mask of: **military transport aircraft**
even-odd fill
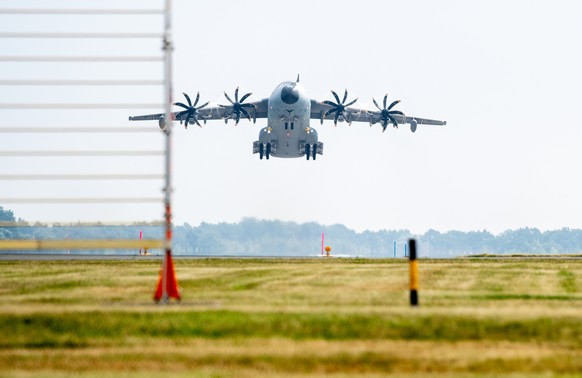
[[[171,113],[173,119],[184,123],[185,127],[195,124],[201,127],[200,121],[223,119],[226,123],[233,119],[236,126],[243,117],[255,123],[257,119],[267,118],[267,125],[260,130],[258,141],[253,142],[253,153],[258,153],[261,159],[270,157],[293,158],[305,156],[308,161],[311,157],[315,161],[317,154],[323,154],[323,143],[319,141],[317,131],[310,126],[310,119],[319,119],[322,125],[324,120],[332,120],[337,127],[337,122],[368,122],[371,126],[377,123],[385,130],[390,123],[396,128],[401,124],[410,124],[411,131],[415,132],[418,125],[446,125],[446,121],[442,121],[406,116],[403,112],[393,109],[400,101],[393,101],[388,105],[388,94],[384,97],[382,107],[373,99],[374,103],[378,110],[368,110],[351,107],[358,99],[347,102],[349,92],[345,90],[342,100],[335,91],[331,91],[335,101],[316,101],[307,96],[298,76],[295,82],[290,81],[279,84],[269,98],[254,102],[245,102],[251,93],[246,94],[239,98],[239,88],[234,91],[234,101],[225,91],[224,95],[230,104],[207,107],[209,101],[197,107],[200,97],[198,92],[193,103],[188,95],[184,93],[187,103],[177,102],[173,104],[184,109]],[[160,128],[164,128],[166,124],[164,113],[129,117],[129,121],[158,120]]]

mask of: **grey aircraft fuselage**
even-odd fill
[[[317,131],[310,127],[311,103],[311,99],[306,95],[304,87],[298,82],[287,81],[278,85],[272,93],[268,100],[267,126],[261,129],[258,142],[255,142],[255,149],[257,144],[266,146],[270,145],[270,156],[285,158],[297,158],[305,155],[305,144],[318,146],[318,138]]]

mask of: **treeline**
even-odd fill
[[[503,254],[526,253],[547,254],[578,253],[582,252],[582,230],[565,228],[558,230],[542,232],[534,228],[526,228],[511,230],[495,235],[487,231],[462,232],[458,231],[441,232],[430,230],[420,235],[415,235],[407,230],[390,230],[357,232],[342,225],[324,226],[314,223],[298,224],[294,222],[270,221],[251,219],[245,219],[235,224],[203,224],[195,228],[187,224],[175,228],[175,244],[177,253],[211,255],[270,255],[277,256],[316,255],[321,253],[321,236],[325,233],[325,244],[332,248],[332,254],[338,256],[385,257],[394,257],[394,245],[396,241],[396,256],[404,257],[406,241],[413,236],[417,240],[418,252],[421,257],[443,257],[478,254]]]
[[[550,254],[582,252],[582,230],[566,228],[542,232],[534,228],[511,229],[495,236],[487,231],[462,232],[458,231],[441,232],[430,230],[420,235],[413,235],[407,230],[390,230],[357,232],[342,225],[325,226],[315,223],[302,223],[262,220],[247,218],[237,223],[203,224],[194,227],[187,224],[174,226],[173,250],[174,254],[191,255],[270,256],[314,256],[321,253],[321,237],[325,233],[325,244],[331,246],[333,256],[394,257],[394,246],[396,241],[396,256],[403,257],[406,240],[412,237],[417,239],[419,256],[424,257],[444,257],[474,254],[502,254],[525,253]],[[127,226],[85,225],[81,223],[64,225],[54,224],[50,226],[39,223],[29,224],[23,220],[15,218],[13,213],[0,207],[0,239],[137,239],[141,230],[145,239],[163,239],[164,231],[162,223],[138,223]],[[137,253],[137,251],[82,251],[98,253]]]

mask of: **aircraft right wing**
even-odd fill
[[[242,119],[246,118],[255,122],[257,118],[267,118],[268,99],[264,99],[259,101],[245,103],[244,101],[250,94],[243,96],[239,102],[238,95],[238,87],[235,93],[235,101],[231,101],[229,97],[225,94],[231,104],[207,107],[208,102],[197,107],[199,96],[198,93],[193,104],[188,95],[184,93],[187,103],[177,102],[174,104],[184,109],[170,113],[173,119],[181,122],[185,122],[185,127],[189,124],[196,124],[201,127],[200,121],[205,123],[209,120],[213,120],[224,119],[226,123],[230,119],[235,120],[235,125]],[[154,114],[132,116],[128,117],[130,121],[141,121],[158,120],[159,125],[162,129],[165,125],[165,113],[158,113]]]

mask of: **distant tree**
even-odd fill
[[[14,214],[12,210],[5,210],[1,205],[0,207],[0,221],[7,222],[15,222],[16,218],[15,220]]]
[[[0,207],[0,222],[15,222],[15,219],[13,211],[9,210],[5,210],[1,205]],[[0,240],[11,239],[15,237],[14,233],[12,229],[13,228],[3,227],[0,223]]]

